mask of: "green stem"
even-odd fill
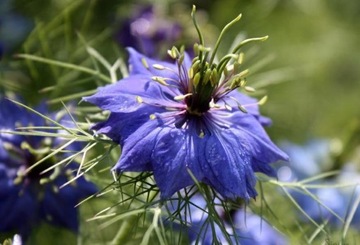
[[[120,245],[125,244],[129,241],[129,237],[132,233],[131,231],[134,226],[135,222],[137,222],[137,215],[133,215],[128,218],[129,219],[124,220],[118,232],[114,238],[111,242],[111,245]]]
[[[214,237],[216,233],[214,223],[216,223],[222,232],[225,237],[227,241],[227,242],[231,243],[231,240],[228,233],[225,228],[224,224],[218,214],[214,206],[213,197],[213,196],[211,193],[211,189],[208,185],[204,184],[202,184],[202,188],[203,188],[206,199],[208,210],[208,216],[210,219],[210,223]],[[214,240],[215,244],[219,244],[217,240],[216,239]]]

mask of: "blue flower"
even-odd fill
[[[36,166],[32,165],[50,153],[52,149],[59,147],[66,142],[60,139],[47,137],[10,134],[3,131],[14,131],[17,127],[38,126],[50,126],[44,119],[4,98],[0,98],[0,150],[0,232],[15,232],[21,235],[25,240],[30,233],[32,228],[40,221],[45,221],[53,225],[59,226],[78,232],[78,221],[76,205],[83,199],[95,193],[97,189],[95,185],[81,177],[62,188],[60,187],[74,177],[77,166],[74,162],[64,166],[62,165],[57,167],[53,170],[43,174],[44,170],[80,149],[80,145],[74,143],[65,148],[65,150],[53,156]],[[43,103],[34,109],[43,114],[48,115],[46,105]],[[59,116],[55,119],[68,124],[66,116],[60,117]],[[26,171],[32,167],[31,171]]]
[[[116,34],[117,41],[124,47],[132,47],[137,50],[150,57],[163,57],[166,52],[167,51],[162,48],[167,46],[166,44],[173,43],[179,40],[183,33],[183,29],[180,24],[172,20],[161,15],[161,12],[156,9],[154,5],[145,5],[136,10],[131,18],[124,20],[123,23]]]
[[[288,189],[294,199],[308,216],[306,218],[303,213],[299,212],[300,218],[304,221],[308,221],[308,217],[319,223],[323,223],[327,222],[333,226],[343,226],[343,222],[347,217],[354,202],[358,197],[360,192],[357,186],[360,182],[360,177],[353,164],[347,164],[342,167],[338,176],[332,176],[326,179],[320,178],[313,180],[312,182],[325,187],[309,190],[313,197],[301,190]],[[278,170],[278,176],[281,181],[301,181],[308,178],[312,178],[331,170],[334,166],[334,162],[332,158],[335,152],[332,152],[331,141],[324,139],[314,139],[309,141],[304,145],[298,145],[288,142],[284,142],[281,146],[290,157],[289,166],[281,166]],[[356,210],[350,224],[355,227],[359,226],[360,220],[360,211]],[[340,185],[348,186],[347,188],[341,187],[335,188],[331,186],[342,186]]]
[[[254,172],[260,172],[273,176],[275,172],[269,164],[278,160],[287,160],[287,156],[271,141],[262,126],[270,123],[269,119],[260,115],[256,100],[245,95],[236,90],[244,80],[232,74],[221,80],[216,68],[203,70],[198,56],[192,62],[186,53],[181,53],[175,48],[169,51],[170,55],[176,59],[176,63],[160,62],[147,57],[130,48],[130,75],[116,83],[100,88],[97,93],[83,99],[111,112],[107,121],[97,124],[94,128],[100,133],[105,134],[122,146],[122,155],[113,170],[119,173],[126,171],[153,171],[155,180],[160,189],[163,198],[168,198],[177,191],[195,183],[189,172],[200,182],[208,184],[224,197],[233,199],[238,197],[248,199],[257,195],[255,188],[256,180]]]
[[[289,142],[285,142],[281,143],[280,147],[289,155],[290,160],[288,166],[282,165],[278,170],[278,175],[279,179],[283,181],[296,180],[302,180],[306,178],[312,177],[321,173],[325,171],[330,170],[332,166],[331,155],[332,155],[330,141],[323,139],[314,139],[309,141],[304,145],[299,145]]]
[[[254,245],[252,244],[261,245],[284,245],[289,243],[286,238],[261,217],[255,214],[248,212],[243,209],[236,210],[234,217],[234,223],[236,230],[236,236],[237,234],[239,244],[246,245]]]

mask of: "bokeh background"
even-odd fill
[[[256,83],[255,76],[261,74],[261,81],[270,81],[275,84],[266,88],[269,98],[268,104],[263,107],[263,112],[273,118],[275,124],[268,130],[278,138],[284,138],[300,142],[312,137],[338,137],[342,135],[347,126],[359,117],[359,52],[359,20],[360,4],[356,1],[348,1],[342,4],[338,1],[284,0],[251,0],[193,1],[162,1],[153,2],[161,7],[165,16],[185,22],[186,28],[192,29],[190,18],[186,19],[191,11],[191,5],[195,4],[201,12],[202,24],[212,26],[204,31],[212,32],[205,36],[212,41],[217,33],[229,20],[242,13],[242,20],[232,28],[226,38],[229,44],[239,31],[248,37],[269,35],[269,39],[257,47],[261,49],[258,59],[270,57],[271,62],[254,74],[255,78],[248,81]],[[11,55],[24,52],[62,60],[86,60],[83,46],[84,42],[88,42],[110,61],[114,61],[119,55],[124,55],[114,37],[119,30],[123,21],[135,11],[137,5],[146,4],[146,1],[82,1],[52,0],[45,4],[39,0],[30,1],[20,0],[1,0],[1,36],[6,54],[2,61],[2,72],[11,63],[17,63]],[[25,83],[27,87],[12,85],[30,97],[36,97],[29,89],[39,90],[63,79],[60,74],[45,67],[35,76],[35,70],[28,66],[21,70],[27,77],[17,77],[16,83]],[[196,39],[194,30],[185,30],[191,34]],[[226,45],[222,45],[222,51],[226,52]],[[23,81],[22,78],[33,81]],[[25,62],[17,66],[24,66]]]
[[[181,41],[192,42],[196,37],[196,33],[191,23],[190,15],[192,3],[198,7],[199,24],[204,27],[205,40],[212,44],[223,26],[240,13],[243,13],[241,21],[231,28],[219,50],[224,54],[238,34],[248,37],[269,36],[267,42],[257,43],[250,49],[249,66],[254,68],[248,80],[249,84],[257,88],[259,96],[265,93],[269,96],[269,100],[262,108],[263,114],[273,119],[273,126],[267,129],[274,142],[288,141],[300,144],[314,138],[330,138],[350,142],[341,156],[344,163],[359,146],[360,120],[360,23],[360,1],[352,0],[347,1],[327,0],[262,0],[172,1],[158,0],[152,2],[166,18],[178,21],[183,25],[185,33]],[[0,90],[20,94],[31,104],[35,104],[43,98],[49,99],[54,109],[61,107],[60,100],[66,101],[71,99],[92,93],[102,81],[96,76],[19,57],[18,54],[30,54],[53,60],[67,62],[87,67],[95,67],[101,71],[103,67],[97,67],[85,48],[89,45],[96,50],[109,62],[113,63],[120,57],[126,62],[126,53],[116,37],[126,19],[132,16],[138,7],[150,3],[145,1],[85,0],[0,0],[0,48],[2,56],[0,66]],[[92,213],[107,205],[110,200],[94,202],[83,209],[84,215]],[[114,234],[111,229],[97,236],[95,241],[105,241]],[[96,225],[85,226],[90,228],[83,235],[93,237]],[[102,178],[112,178],[103,171]],[[69,233],[67,238],[74,242],[74,237]]]

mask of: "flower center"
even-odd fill
[[[185,98],[185,102],[187,106],[187,112],[192,115],[200,116],[211,108],[209,106],[211,99],[206,98],[201,96],[201,94],[195,94]]]
[[[217,61],[215,57],[223,36],[226,31],[235,23],[240,20],[241,14],[223,28],[213,50],[205,46],[203,37],[194,17],[195,7],[192,13],[194,24],[199,36],[199,43],[194,45],[194,52],[195,56],[192,61],[190,67],[186,60],[186,56],[183,47],[179,49],[172,47],[167,53],[177,63],[177,70],[172,68],[166,67],[160,64],[153,64],[152,67],[157,70],[165,70],[176,74],[178,78],[154,75],[152,80],[171,89],[175,87],[173,100],[182,102],[172,106],[168,104],[162,106],[169,111],[176,111],[171,113],[171,116],[183,114],[185,113],[190,116],[200,117],[211,109],[219,109],[231,111],[237,109],[245,113],[248,111],[244,107],[250,105],[243,105],[234,97],[227,95],[234,90],[241,88],[248,92],[253,92],[254,88],[246,86],[246,77],[248,74],[248,69],[242,69],[243,65],[244,53],[241,51],[244,45],[256,41],[263,41],[267,39],[267,36],[258,38],[245,39],[234,47],[232,51]],[[139,96],[135,97],[139,103],[148,103]],[[260,105],[266,102],[266,95],[256,104]],[[149,70],[149,66],[143,57],[142,62],[145,68]],[[153,114],[149,117],[153,119],[158,116]],[[184,123],[181,119],[177,125],[181,125]],[[157,104],[151,103],[155,106],[160,106]]]
[[[26,141],[21,142],[20,146],[9,142],[6,142],[4,145],[10,157],[10,161],[9,168],[14,167],[16,170],[16,176],[13,182],[17,184],[24,182],[30,181],[31,182],[40,182],[40,180],[49,177],[53,172],[52,170],[44,173],[45,170],[52,166],[54,162],[54,158],[50,157],[41,162],[39,161],[50,153],[50,147],[52,140],[48,138],[44,138],[40,143],[39,147],[35,149]]]
[[[41,160],[43,156],[39,156],[33,155],[31,154],[27,160],[28,160],[28,167],[35,166],[26,174],[26,178],[27,178],[34,181],[35,180],[40,180],[40,179],[48,177],[50,174],[51,176],[52,171],[49,171],[44,173],[45,170],[52,166],[53,166],[54,160],[53,158],[46,159],[45,161],[40,163],[41,164],[33,165],[36,163],[40,160]]]

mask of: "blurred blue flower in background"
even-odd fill
[[[132,12],[133,16],[123,21],[116,34],[116,39],[122,47],[131,47],[139,51],[148,57],[159,58],[163,58],[166,53],[166,47],[172,45],[181,38],[183,30],[181,25],[167,17],[161,15],[154,5],[145,5],[138,7],[137,11]]]
[[[242,208],[235,210],[230,217],[223,217],[225,212],[218,199],[215,199],[213,203],[216,211],[223,219],[222,221],[224,226],[222,230],[217,223],[210,223],[211,218],[209,212],[208,205],[204,198],[200,195],[195,195],[189,199],[186,204],[180,204],[182,208],[181,214],[179,216],[182,226],[178,227],[184,230],[184,232],[188,234],[190,244],[199,244],[206,245],[215,244],[215,240],[221,244],[229,244],[229,238],[231,242],[230,244],[259,245],[282,245],[287,244],[286,238],[261,217]],[[174,200],[168,204],[169,210],[177,210],[179,204]],[[224,229],[228,234],[224,235]]]
[[[258,215],[248,212],[243,209],[239,209],[234,215],[234,225],[236,229],[236,236],[237,234],[239,244],[246,245],[251,245],[255,244],[260,245],[283,245],[288,244],[287,239],[275,229],[267,222],[263,218]]]
[[[73,143],[61,151],[35,166],[34,164],[65,143],[63,139],[39,136],[10,134],[4,131],[13,131],[18,127],[39,126],[50,126],[46,120],[5,98],[1,96],[0,101],[0,221],[0,232],[14,232],[20,234],[25,241],[33,227],[43,220],[53,225],[62,227],[78,232],[78,218],[76,205],[83,199],[95,193],[97,189],[95,185],[81,177],[61,188],[58,188],[76,176],[77,165],[69,160],[67,165],[63,164],[43,174],[43,171],[82,148],[78,143]],[[69,116],[57,114],[48,116],[65,124],[72,123]],[[34,109],[45,115],[48,114],[46,106],[44,102]]]
[[[281,165],[278,170],[278,176],[280,180],[285,181],[296,181],[315,176],[323,172],[331,169],[331,148],[329,140],[322,140],[319,139],[315,140],[311,140],[304,145],[299,145],[289,142],[282,142],[279,147],[284,150],[288,154],[290,159],[289,163],[285,165]]]
[[[332,226],[342,226],[346,217],[347,217],[355,199],[359,196],[360,189],[355,187],[360,183],[360,176],[355,169],[353,164],[346,164],[340,171],[339,175],[326,178],[317,178],[310,182],[312,183],[324,186],[323,188],[314,188],[310,190],[311,196],[307,192],[290,190],[291,194],[299,205],[307,215],[317,222],[325,223],[329,222]],[[334,155],[332,143],[337,143],[324,139],[316,139],[308,142],[303,146],[294,144],[289,142],[285,142],[280,146],[289,156],[289,166],[281,166],[278,170],[278,176],[281,181],[289,182],[300,181],[318,176],[329,171],[333,168],[333,161],[332,156]],[[360,211],[356,211],[351,223],[351,225],[357,226],[360,221]],[[348,187],[336,188],[331,186],[340,185],[345,182]],[[308,219],[303,214],[299,214],[304,221]]]
[[[243,198],[247,200],[258,195],[255,189],[256,179],[254,172],[261,172],[274,176],[275,172],[269,164],[278,160],[287,160],[287,156],[270,140],[262,126],[270,123],[269,119],[260,115],[257,100],[237,91],[237,80],[233,79],[233,74],[220,81],[215,67],[212,71],[202,71],[197,61],[195,66],[188,55],[180,52],[174,47],[171,51],[177,63],[162,62],[147,57],[130,48],[130,76],[121,80],[117,83],[100,88],[97,93],[83,99],[111,112],[107,121],[95,125],[94,129],[101,133],[105,134],[122,146],[122,154],[114,169],[118,173],[126,171],[153,171],[155,180],[160,189],[163,198],[171,197],[175,192],[195,183],[189,172],[200,182],[206,183],[212,187],[225,198]],[[205,73],[209,76],[202,81],[197,74]]]
[[[12,11],[11,6],[11,2],[8,0],[1,0],[0,7],[0,59],[4,55],[12,52],[14,48],[20,45],[21,43],[26,37],[33,27],[33,22],[23,16]]]

